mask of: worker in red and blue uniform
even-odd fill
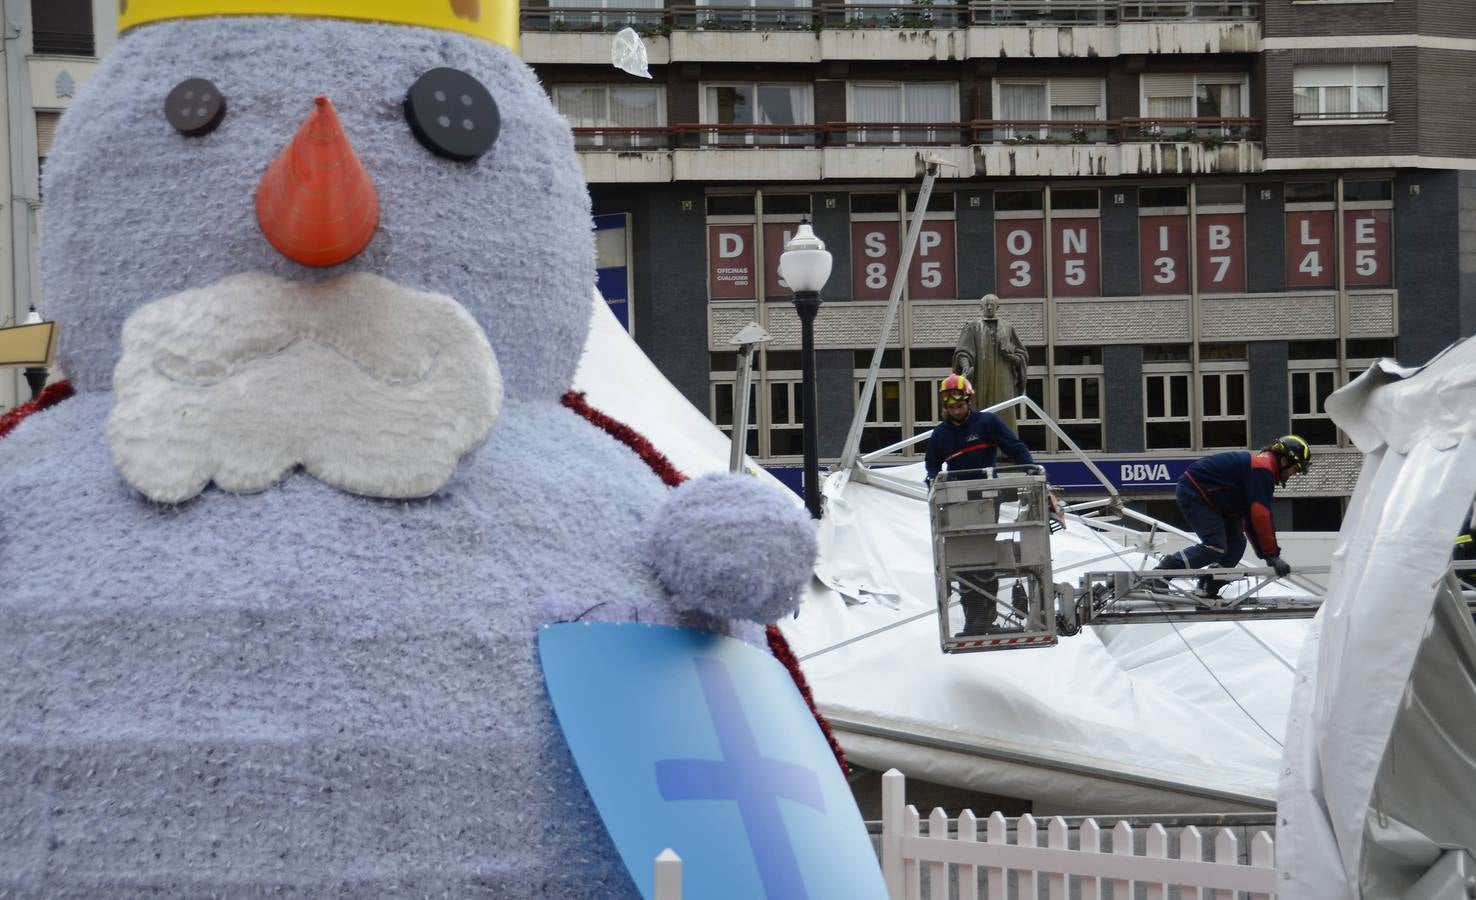
[[[933,430],[929,438],[925,461],[926,481],[930,485],[945,466],[951,473],[995,467],[1000,449],[1017,465],[1029,465],[1035,462],[1028,448],[1002,419],[991,412],[971,411],[970,401],[975,391],[967,378],[957,373],[947,376],[940,386],[940,399],[945,417]],[[995,632],[1000,578],[978,571],[972,579],[960,579],[958,586],[961,609],[964,615],[963,627],[956,638]],[[1023,614],[1029,609],[1016,602],[1016,607]]]
[[[1197,569],[1212,565],[1231,567],[1240,565],[1248,538],[1254,550],[1279,577],[1289,574],[1292,567],[1281,558],[1271,506],[1274,489],[1308,468],[1311,454],[1307,441],[1296,435],[1283,436],[1259,452],[1231,451],[1214,454],[1194,462],[1178,481],[1175,501],[1201,543],[1164,557],[1156,570]],[[1206,593],[1215,594],[1225,585],[1206,578],[1201,581]]]
[[[1030,450],[1000,417],[990,412],[971,412],[969,402],[974,393],[973,387],[967,378],[956,373],[947,377],[940,386],[940,399],[945,417],[933,430],[929,438],[925,460],[926,482],[931,483],[945,466],[951,471],[993,468],[997,461],[997,451],[1002,450],[1015,465],[1034,464]]]

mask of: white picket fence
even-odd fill
[[[979,871],[985,872],[988,900],[1038,900],[1042,883],[1050,900],[1067,900],[1074,885],[1080,900],[1103,900],[1108,885],[1115,900],[1133,900],[1139,884],[1144,886],[1147,900],[1169,900],[1169,885],[1176,885],[1183,900],[1270,900],[1275,897],[1274,845],[1270,835],[1259,831],[1251,841],[1249,865],[1241,864],[1239,842],[1234,832],[1226,828],[1211,839],[1191,825],[1180,832],[1177,857],[1170,856],[1169,832],[1157,823],[1146,829],[1144,855],[1135,855],[1135,829],[1121,821],[1111,831],[1111,852],[1104,850],[1103,833],[1091,818],[1080,824],[1078,848],[1071,848],[1068,823],[1059,817],[1046,820],[1045,841],[1041,843],[1040,822],[1028,814],[1017,819],[1016,844],[1008,843],[1008,822],[998,811],[984,821],[984,838],[980,841],[979,822],[971,811],[963,810],[950,837],[950,820],[942,809],[933,810],[923,835],[918,810],[905,804],[905,777],[894,768],[883,776],[882,868],[891,900],[921,900],[921,873],[925,867],[929,874],[930,900],[948,900],[950,866],[955,867],[958,900],[979,900]],[[1015,873],[1014,893],[1008,893],[1010,872]]]
[[[653,900],[682,900],[682,862],[678,855],[668,847],[654,859],[654,883]]]

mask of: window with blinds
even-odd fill
[[[31,0],[33,53],[44,55],[94,56],[95,48],[91,0]]]
[[[1220,73],[1208,74],[1180,73],[1144,74],[1141,79],[1141,115],[1148,118],[1161,119],[1202,118],[1242,118],[1247,108],[1247,80],[1244,75]]]
[[[36,116],[36,124],[38,167],[38,199],[45,195],[43,186],[45,161],[48,155],[61,114],[53,111],[37,111]]]
[[[1299,120],[1382,119],[1388,116],[1389,69],[1386,64],[1368,65],[1299,65],[1294,68],[1294,118]]]
[[[664,144],[665,136],[659,132],[666,126],[664,90],[658,86],[634,85],[560,85],[553,88],[552,95],[556,107],[574,129],[584,129],[576,132],[576,145],[581,148],[654,146]]]
[[[37,148],[38,156],[43,158],[49,155],[49,150],[62,113],[49,111],[37,111],[36,116]]]
[[[1056,79],[996,81],[993,88],[994,116],[1002,124],[994,129],[992,140],[1010,142],[1054,140],[1082,143],[1104,139],[1092,124],[1105,119],[1105,82],[1101,79],[1061,78]]]

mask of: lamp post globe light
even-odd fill
[[[44,366],[29,366],[22,371],[31,392],[31,399],[36,399],[44,388],[49,375],[49,370]],[[43,320],[33,303],[29,309],[28,315],[22,324],[29,325],[41,324]]]
[[[793,301],[801,324],[803,444],[805,504],[812,517],[818,519],[822,516],[818,466],[815,355],[813,325],[821,303],[820,293],[830,275],[833,261],[823,242],[814,233],[808,221],[801,223],[779,259],[779,276],[793,292]]]

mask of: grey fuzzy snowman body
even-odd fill
[[[61,363],[79,395],[24,422],[0,447],[0,811],[0,896],[626,897],[635,891],[580,782],[548,704],[535,651],[540,624],[575,619],[697,624],[761,643],[761,625],[790,609],[814,559],[814,530],[790,499],[737,475],[700,478],[672,491],[633,452],[561,405],[586,335],[594,265],[587,196],[567,127],[516,54],[465,35],[407,26],[281,17],[235,17],[156,23],[126,33],[63,122],[46,170],[45,310],[63,326]],[[308,367],[213,425],[240,456],[274,440],[303,457],[264,487],[224,491],[225,474],[177,502],[153,502],[120,469],[130,453],[150,461],[192,438],[196,412],[212,412],[237,376],[287,348],[235,348],[235,309],[256,302],[254,323],[288,300],[310,318],[290,344],[398,389],[399,358],[382,359],[374,343],[399,325],[365,326],[356,313],[382,288],[409,312],[426,296],[495,356],[496,419],[433,488],[403,495],[334,485],[334,473],[369,454],[356,435],[374,437],[371,488],[414,457],[427,432],[460,421],[454,394],[424,421],[414,409],[364,424],[356,392]],[[362,252],[340,265],[318,270],[287,259],[262,237],[252,205],[261,177],[320,96],[327,96],[378,191],[379,229]],[[405,125],[405,91],[423,73],[442,66],[467,73],[487,87],[500,109],[500,133],[490,152],[468,163],[431,155]],[[127,321],[169,325],[150,370],[203,398],[133,416],[131,436],[166,435],[152,447],[118,438]],[[226,99],[226,118],[205,137],[184,137],[165,120],[161,101],[177,83],[207,77]],[[228,350],[228,364],[189,359],[195,340]],[[432,371],[450,358],[440,347],[415,364]]]

